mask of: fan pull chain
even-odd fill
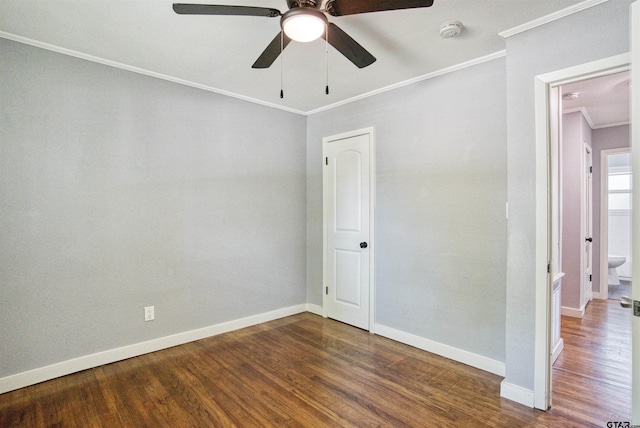
[[[280,55],[281,73],[281,83],[280,96],[281,100],[284,96],[283,87],[283,45],[284,31],[280,31],[280,44],[281,50]]]
[[[328,50],[329,42],[328,25],[326,25],[325,34],[325,43],[326,65],[326,83],[325,94],[329,96],[329,48]]]

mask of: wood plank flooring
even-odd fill
[[[563,416],[575,418],[582,422],[584,426],[605,426],[606,421],[630,421],[631,414],[631,311],[621,307],[618,300],[594,300],[588,306],[584,319],[562,317],[561,336],[564,340],[564,349],[553,366],[553,412]]]
[[[627,347],[630,336],[623,327],[629,315],[614,303],[593,301],[589,312],[600,314],[580,320],[562,319],[565,350],[554,368],[555,407],[549,412],[534,410],[499,397],[501,377],[401,344],[337,322],[305,313],[85,371],[0,395],[0,427],[170,427],[285,426],[292,427],[433,426],[442,427],[483,426],[489,427],[560,426],[566,427],[603,426],[610,420],[630,420],[630,385],[619,372],[630,358]]]

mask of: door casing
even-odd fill
[[[593,245],[592,241],[587,241],[587,237],[593,239],[593,197],[592,190],[593,186],[592,177],[592,159],[593,153],[591,143],[585,141],[584,144],[582,164],[582,195],[581,220],[582,224],[581,231],[584,239],[581,260],[581,299],[580,306],[586,308],[588,302],[593,299],[592,280],[593,266]]]
[[[551,214],[550,145],[551,122],[550,117],[551,88],[579,81],[629,70],[631,66],[631,55],[626,53],[537,76],[535,80],[535,127],[536,149],[535,153],[536,171],[536,231],[535,276],[535,306],[534,378],[533,407],[546,411],[551,405],[551,344],[552,310],[551,306],[552,296],[552,278],[548,268],[552,258]]]

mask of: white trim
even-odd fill
[[[630,5],[631,27],[630,33],[631,47],[634,66],[631,78],[636,82],[631,89],[631,119],[634,124],[631,128],[631,135],[633,182],[633,200],[636,201],[632,219],[632,256],[638,259],[637,255],[640,250],[640,210],[637,203],[640,199],[640,141],[640,88],[639,84],[640,80],[640,1],[636,0]],[[632,365],[631,385],[632,395],[632,424],[640,427],[640,318],[632,316],[632,351],[631,355]],[[638,280],[640,276],[640,263],[633,263],[632,268],[632,277],[636,279],[632,287],[632,299],[640,301],[640,288]]]
[[[589,115],[585,107],[578,107],[574,108],[568,109],[562,111],[562,115],[577,112],[581,112],[583,116],[589,125],[590,129],[594,129],[594,125],[592,120]]]
[[[593,298],[596,299],[600,300],[604,300],[608,299],[608,295],[602,292],[593,292]]]
[[[534,407],[534,391],[529,390],[521,387],[517,385],[509,383],[503,380],[501,383],[500,394],[501,397],[505,398],[524,405],[528,407]]]
[[[470,67],[501,58],[506,56],[506,50],[502,50],[497,52],[446,68],[442,69],[420,76],[365,93],[363,94],[312,110],[306,112],[306,115],[310,115],[335,108],[347,104],[377,95],[386,92],[423,81],[454,72]]]
[[[551,392],[550,338],[549,329],[552,323],[550,316],[550,306],[551,288],[546,273],[546,266],[550,252],[548,252],[549,232],[547,220],[549,213],[548,200],[549,196],[548,169],[549,156],[547,149],[549,142],[548,123],[549,107],[549,91],[551,87],[595,77],[603,76],[630,69],[631,55],[626,53],[541,75],[535,77],[535,133],[536,155],[535,161],[536,169],[536,257],[535,262],[536,280],[536,301],[534,359],[534,407],[545,410],[550,400]]]
[[[180,345],[205,338],[271,321],[304,312],[308,309],[307,303],[293,306],[222,323],[210,326],[121,347],[76,358],[5,377],[0,379],[0,394],[38,383],[84,370]]]
[[[609,0],[586,0],[586,1],[579,3],[531,21],[498,33],[499,36],[505,39],[512,36],[552,22],[595,6],[608,1]]]
[[[591,146],[591,142],[584,139],[580,161],[581,169],[580,180],[581,192],[580,225],[581,236],[586,237],[592,237],[593,229],[593,176],[592,172],[593,166],[593,150]],[[587,279],[587,265],[591,264],[590,276],[593,272],[593,245],[591,245],[591,260],[589,264],[584,251],[581,251],[580,260],[580,304],[586,306],[587,303],[593,299],[593,292],[592,281]],[[589,155],[591,158],[591,168],[589,177],[586,176],[587,166]],[[591,224],[588,224],[587,217],[591,218]],[[588,207],[589,198],[591,201],[591,207]],[[589,178],[591,181],[591,187],[589,190]],[[587,246],[581,246],[583,250]]]
[[[306,306],[306,311],[316,315],[323,316],[324,316],[324,310],[322,306],[317,305],[309,303],[307,303]]]
[[[552,363],[553,364],[559,356],[562,351],[564,347],[564,339],[560,338],[553,350],[551,359]]]
[[[307,111],[303,111],[272,103],[205,85],[122,63],[91,55],[6,32],[0,30],[0,37],[10,40],[81,59],[168,81],[239,99],[268,107],[286,111],[292,113],[307,116],[320,112],[328,110],[366,98],[385,92],[450,73],[506,56],[507,51],[503,50],[468,61],[378,89],[322,107]]]
[[[561,314],[562,316],[566,316],[574,318],[583,318],[585,313],[585,306],[582,306],[580,309],[562,306],[561,307]]]
[[[535,265],[534,263],[536,288],[535,297],[535,339],[534,352],[537,357],[539,351],[544,357],[534,359],[534,407],[545,411],[550,405],[550,384],[551,378],[549,357],[551,352],[552,304],[552,292],[553,286],[548,268],[552,255],[550,245],[551,241],[549,220],[551,219],[550,206],[551,193],[550,188],[550,108],[550,89],[543,81],[535,78],[535,106],[542,105],[546,108],[535,110],[535,122],[536,130],[544,129],[543,133],[536,132],[535,158],[536,162],[536,188],[535,192],[536,212]]]
[[[95,56],[43,42],[10,33],[4,31],[0,31],[0,37],[17,42],[29,45],[62,54],[96,63],[136,73],[187,86],[239,99],[264,106],[282,110],[295,114],[306,115],[305,112],[269,102],[231,92],[194,82],[164,74],[118,62]]]
[[[610,123],[594,126],[591,128],[595,130],[598,129],[600,129],[613,127],[620,126],[629,125],[632,123],[629,121],[624,121],[622,122],[618,122]]]
[[[470,352],[399,330],[375,323],[373,331],[376,334],[419,349],[451,359],[476,368],[482,370],[501,376],[505,376],[505,363],[495,360]]]
[[[537,76],[535,78],[552,86],[560,86],[597,77],[607,76],[608,75],[630,70],[631,68],[631,55],[627,52],[587,63],[548,73]]]

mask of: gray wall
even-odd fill
[[[506,320],[506,382],[533,391],[534,376],[535,306],[535,168],[535,115],[534,82],[535,76],[619,54],[629,52],[629,0],[613,0],[551,23],[507,38],[507,117],[508,149],[508,195],[510,215],[508,226],[507,299]]]
[[[596,129],[592,131],[593,145],[593,204],[594,208],[593,217],[594,259],[593,272],[593,292],[600,292],[600,265],[599,261],[601,256],[600,252],[601,238],[600,240],[601,206],[601,166],[602,150],[621,148],[630,146],[630,129],[629,125],[625,125],[606,128]]]
[[[322,305],[322,137],[371,126],[375,127],[377,175],[375,222],[376,262],[375,275],[376,323],[400,330],[500,361],[504,361],[506,226],[505,211],[506,189],[505,59],[500,59],[415,84],[308,117],[307,181],[308,298],[311,303]]]
[[[97,352],[306,302],[306,262],[304,238],[306,217],[305,161],[306,117],[300,116],[0,39],[0,244],[0,377]],[[143,323],[144,305],[155,305],[156,321]]]

